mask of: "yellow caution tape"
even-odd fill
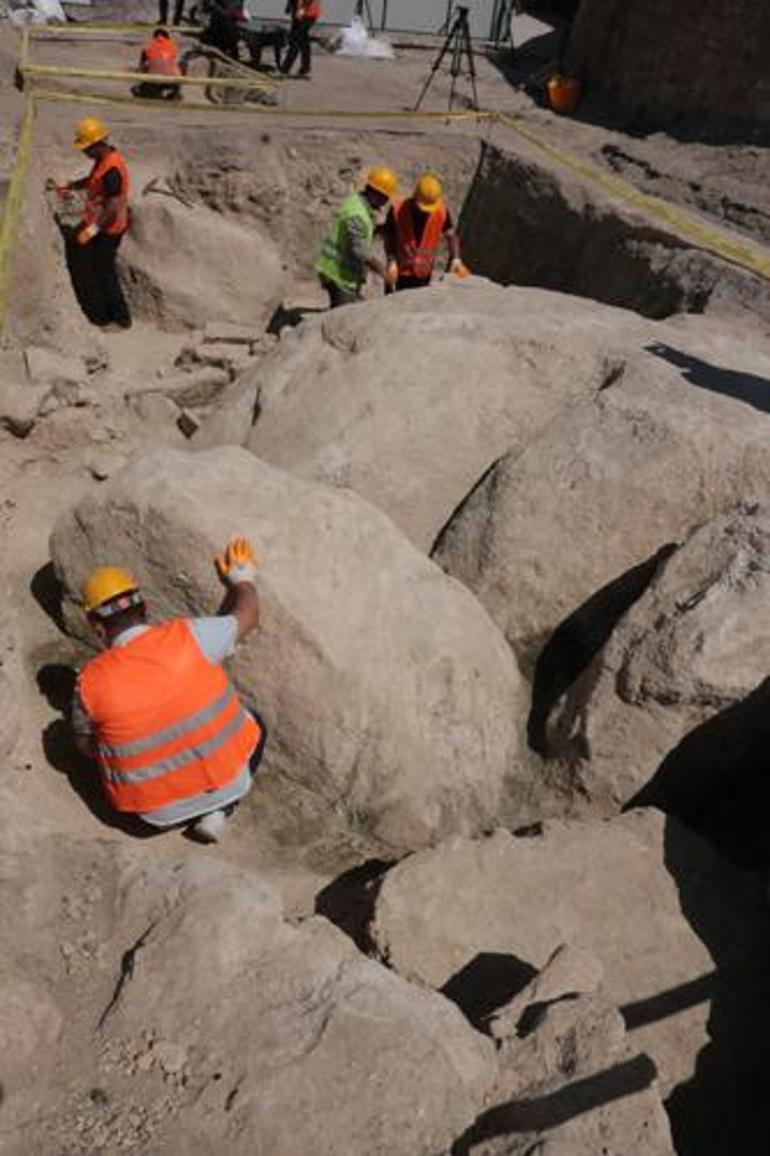
[[[35,99],[28,95],[24,108],[18,145],[14,164],[9,183],[0,232],[0,337],[4,331],[11,286],[13,277],[13,260],[18,232],[25,180],[31,154],[35,113]]]
[[[62,25],[51,24],[30,26],[29,31],[32,38],[39,39],[55,38],[74,39],[81,36],[113,34],[119,36],[128,33],[146,34],[158,26],[157,22],[106,23],[92,22],[73,22]],[[200,33],[201,27],[197,25],[176,25],[173,30],[178,34],[193,35]]]
[[[89,79],[127,83],[148,83],[168,87],[172,84],[182,87],[196,87],[209,88],[214,82],[218,88],[239,90],[272,89],[276,87],[275,81],[256,76],[252,79],[228,77],[193,77],[187,76],[173,77],[153,75],[135,71],[124,71],[100,69],[87,69],[28,64],[21,70],[23,77],[45,77],[63,79]]]
[[[712,227],[670,203],[646,193],[619,178],[605,172],[595,166],[553,146],[518,118],[502,113],[496,116],[498,122],[516,132],[550,158],[611,195],[636,206],[669,226],[679,236],[733,264],[738,265],[770,281],[770,258],[749,242],[744,243],[722,231]]]
[[[47,102],[65,102],[123,107],[138,105],[159,112],[211,111],[217,113],[257,113],[273,117],[286,117],[300,121],[305,119],[396,120],[460,121],[465,120],[479,121],[496,119],[494,113],[473,110],[452,113],[432,111],[366,110],[336,110],[320,109],[298,110],[282,108],[264,104],[218,104],[184,101],[163,101],[125,96],[110,96],[92,93],[34,88],[36,100]],[[206,78],[206,87],[218,88],[222,83],[219,78]]]

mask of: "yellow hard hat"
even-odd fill
[[[87,117],[78,122],[75,129],[74,147],[81,150],[85,149],[101,141],[106,140],[109,135],[109,131],[105,123],[97,117]]]
[[[388,167],[382,166],[372,168],[367,176],[366,182],[367,186],[379,192],[390,199],[398,193],[398,178],[394,170]]]
[[[434,175],[429,172],[420,177],[416,185],[414,197],[418,207],[422,212],[431,213],[440,209],[443,202],[443,188],[440,180]]]
[[[98,608],[122,595],[134,594],[138,595],[138,585],[132,576],[126,571],[117,567],[103,566],[94,570],[84,582],[81,589],[84,607],[87,614],[98,610]]]

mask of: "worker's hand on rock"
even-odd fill
[[[450,272],[459,277],[464,278],[470,276],[470,271],[460,258],[455,258],[451,261]]]
[[[80,228],[76,235],[76,240],[79,245],[84,246],[90,243],[97,235],[99,231],[98,227],[93,224],[89,224]]]
[[[397,263],[394,261],[389,261],[386,267],[385,276],[385,284],[391,289],[395,289],[398,279],[399,271]]]
[[[257,561],[254,549],[247,538],[235,538],[228,544],[223,555],[215,558],[215,565],[220,578],[226,585],[233,586],[242,582],[254,583],[257,571]]]

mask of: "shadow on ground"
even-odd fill
[[[574,611],[556,628],[538,656],[534,670],[531,708],[527,726],[528,741],[532,749],[544,756],[580,758],[586,753],[581,750],[555,750],[548,734],[548,722],[553,708],[604,646],[619,620],[642,595],[663,563],[669,558],[677,546],[668,543],[649,558],[609,582]]]
[[[766,1156],[770,1131],[770,1072],[763,1058],[770,1029],[770,934],[763,873],[746,871],[741,891],[727,872],[700,873],[695,870],[684,846],[679,825],[668,823],[666,839],[666,865],[678,887],[684,916],[711,953],[716,973],[703,979],[704,994],[712,996],[708,1027],[710,1043],[699,1053],[694,1077],[674,1090],[667,1103],[676,1152],[682,1156]]]
[[[647,351],[680,369],[685,380],[696,386],[743,402],[764,413],[770,413],[770,379],[749,373],[719,367],[688,353],[674,348],[664,343],[654,343],[645,347]]]
[[[711,841],[726,857],[739,866],[758,869],[770,867],[770,776],[768,772],[768,752],[770,748],[770,681],[768,677],[744,699],[721,711],[693,730],[667,755],[651,780],[627,806],[655,806],[677,817]]]
[[[315,912],[324,916],[352,939],[361,952],[372,955],[375,949],[370,934],[370,927],[378,894],[386,873],[394,861],[373,858],[342,873],[318,893],[315,898]]]
[[[478,954],[446,982],[441,989],[442,994],[456,1004],[474,1026],[480,1030],[484,1030],[491,1015],[519,994],[537,974],[537,968],[510,953],[483,952]]]
[[[483,1114],[452,1146],[451,1156],[469,1156],[476,1146],[499,1137],[524,1133],[545,1133],[580,1115],[646,1089],[651,1085],[657,1074],[653,1061],[643,1053],[611,1068],[576,1081],[545,1095],[529,1099],[524,1098],[493,1107]]]

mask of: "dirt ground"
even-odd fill
[[[436,42],[402,50],[394,62],[341,59],[318,49],[312,81],[282,81],[276,110],[250,111],[94,105],[64,101],[39,105],[33,158],[25,193],[3,377],[23,381],[18,346],[42,346],[69,357],[91,358],[82,380],[21,438],[0,428],[0,534],[8,602],[19,634],[24,680],[25,737],[7,770],[3,802],[6,822],[103,847],[132,841],[73,790],[71,757],[62,736],[66,669],[83,656],[52,618],[47,540],[56,517],[148,442],[185,443],[171,412],[140,411],[125,398],[171,374],[182,347],[200,340],[201,324],[185,315],[185,301],[194,298],[219,321],[231,318],[244,282],[259,282],[264,270],[236,262],[185,266],[189,237],[182,215],[187,197],[199,213],[208,253],[215,247],[219,227],[258,233],[275,254],[274,280],[259,298],[264,312],[252,322],[255,335],[264,330],[277,305],[299,301],[320,309],[325,304],[311,273],[314,248],[334,206],[367,165],[381,161],[396,165],[406,185],[427,165],[442,172],[453,209],[459,212],[477,168],[482,138],[515,152],[524,148],[514,131],[469,120],[392,119],[378,115],[412,108],[436,53]],[[686,206],[758,243],[770,240],[770,159],[755,145],[683,143],[660,134],[641,139],[584,117],[559,119],[509,83],[501,67],[479,55],[479,105],[513,114],[553,144],[669,201]],[[64,179],[82,168],[70,144],[74,121],[91,111],[104,116],[131,161],[137,196],[158,180],[163,194],[146,211],[159,247],[158,265],[132,257],[135,325],[129,332],[96,334],[77,308],[64,268],[60,240],[41,195],[46,175]],[[235,823],[231,837],[212,853],[249,866],[277,885],[291,916],[312,912],[315,894],[340,870],[340,859],[355,862],[355,848],[329,848],[329,860],[299,861],[275,839],[255,847],[246,826]],[[12,85],[19,35],[4,26],[0,30],[0,188],[5,195],[24,98]],[[137,41],[85,43],[63,39],[34,45],[35,63],[102,68],[130,68],[137,57]],[[199,856],[200,850],[175,833],[147,844],[148,854]],[[442,113],[448,105],[450,77],[441,73],[426,98],[425,108]],[[47,930],[52,940],[67,941],[69,916],[65,909]],[[188,295],[164,296],[164,275],[188,281]],[[46,81],[44,86],[65,93],[81,82]],[[372,114],[365,121],[332,116],[334,111]],[[90,91],[116,94],[120,87],[103,82]],[[468,84],[462,78],[457,87],[467,109]]]

